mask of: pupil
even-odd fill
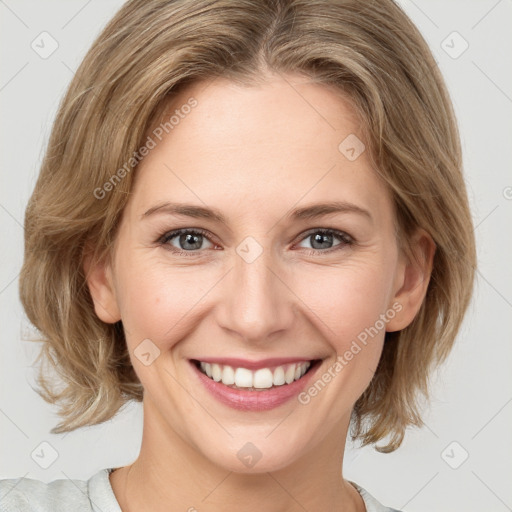
[[[192,249],[196,249],[200,248],[201,243],[200,242],[202,235],[187,234],[183,234],[180,238],[180,244],[184,245],[186,243],[193,243],[191,244],[196,246],[192,247],[188,247]],[[194,243],[194,239],[196,240]]]
[[[329,239],[331,239],[333,235],[321,233],[316,233],[318,234],[315,234],[313,238],[314,238],[313,247],[316,248],[324,248],[322,247],[315,247],[315,244],[319,243],[320,244],[329,242]],[[325,242],[325,240],[327,237],[327,242]]]

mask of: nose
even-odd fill
[[[252,260],[246,257],[243,250],[234,254],[234,266],[225,279],[220,300],[218,322],[223,329],[230,331],[246,341],[253,343],[264,343],[277,333],[281,335],[292,327],[295,321],[296,299],[287,282],[288,272],[274,260],[270,250],[266,247],[256,259]],[[249,251],[254,251],[256,247],[252,246]]]

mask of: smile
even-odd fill
[[[195,377],[212,398],[224,405],[242,411],[261,412],[281,406],[297,397],[314,377],[321,365],[323,359],[314,359],[282,358],[278,360],[268,360],[257,362],[246,361],[238,359],[222,360],[218,358],[213,358],[208,361],[202,361],[195,359],[188,360]]]
[[[257,390],[261,390],[284,385],[288,385],[298,380],[308,371],[311,366],[311,361],[300,362],[270,367],[261,368],[254,371],[247,368],[197,361],[200,371],[216,382],[221,382],[225,385],[234,389]]]

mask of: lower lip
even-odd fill
[[[192,367],[201,382],[210,393],[219,401],[228,406],[239,410],[248,411],[263,411],[275,408],[285,403],[295,397],[303,390],[319,368],[321,361],[318,360],[314,362],[307,373],[297,381],[279,386],[260,391],[247,391],[240,389],[231,388],[219,382],[214,381],[199,370],[194,361],[189,360]]]

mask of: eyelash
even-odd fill
[[[308,231],[299,241],[300,242],[317,233],[333,235],[339,239],[341,243],[329,249],[324,250],[318,249],[306,249],[306,255],[311,256],[333,252],[355,244],[355,240],[351,236],[344,232],[338,230],[325,228],[317,228]],[[183,234],[198,234],[203,236],[213,243],[209,236],[208,232],[202,229],[192,229],[185,228],[177,230],[166,232],[157,239],[156,243],[161,246],[177,255],[189,257],[197,256],[199,250],[186,251],[178,249],[169,245],[168,242],[177,236]]]

